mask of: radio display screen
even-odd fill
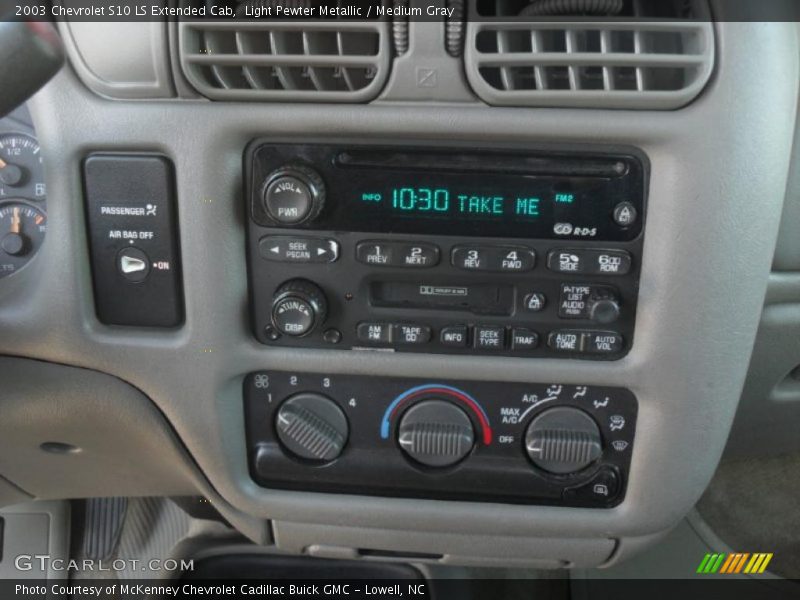
[[[258,183],[272,170],[297,159],[318,171],[325,184],[326,195],[325,205],[318,219],[296,228],[305,229],[514,238],[545,238],[626,241],[635,239],[641,231],[644,197],[643,165],[636,157],[624,155],[566,156],[555,159],[522,153],[449,153],[427,150],[414,153],[381,148],[271,145],[257,149],[253,172],[253,216],[259,221]],[[615,207],[626,201],[638,218],[623,228],[614,219]]]

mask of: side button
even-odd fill
[[[612,502],[618,495],[621,487],[619,477],[616,471],[610,467],[602,467],[588,482],[574,487],[566,488],[563,492],[564,501],[583,502],[595,504],[606,504]]]

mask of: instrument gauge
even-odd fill
[[[46,213],[32,202],[17,199],[4,202],[0,201],[0,278],[13,274],[27,263],[42,245],[45,237],[47,220]]]
[[[34,138],[24,134],[11,133],[0,136],[0,201],[9,198],[18,198],[41,203],[46,197],[46,185],[44,179],[43,163],[39,144]]]

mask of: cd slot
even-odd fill
[[[412,169],[422,171],[484,172],[518,174],[537,176],[576,176],[606,178],[615,178],[627,175],[628,167],[625,161],[614,158],[582,158],[578,160],[572,158],[513,154],[446,154],[439,152],[422,152],[408,153],[404,152],[351,149],[337,153],[335,163],[338,167],[347,168]]]
[[[478,315],[508,316],[513,313],[514,295],[514,285],[496,284],[449,284],[390,281],[375,281],[370,284],[370,301],[373,306],[383,308],[462,311]]]

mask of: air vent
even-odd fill
[[[366,102],[377,96],[386,80],[390,66],[390,41],[386,23],[365,21],[272,22],[198,20],[179,23],[180,61],[186,77],[202,95],[215,100],[252,100],[338,102]]]
[[[709,79],[714,63],[713,27],[708,20],[685,18],[694,14],[685,8],[691,3],[684,3],[682,11],[653,17],[643,2],[604,1],[536,0],[517,8],[517,17],[494,14],[490,20],[480,13],[468,23],[465,66],[469,81],[478,96],[491,105],[649,109],[675,109],[687,104],[698,95]],[[614,14],[588,20],[589,10],[578,14],[546,13],[542,18],[540,10],[581,6],[613,6]]]

